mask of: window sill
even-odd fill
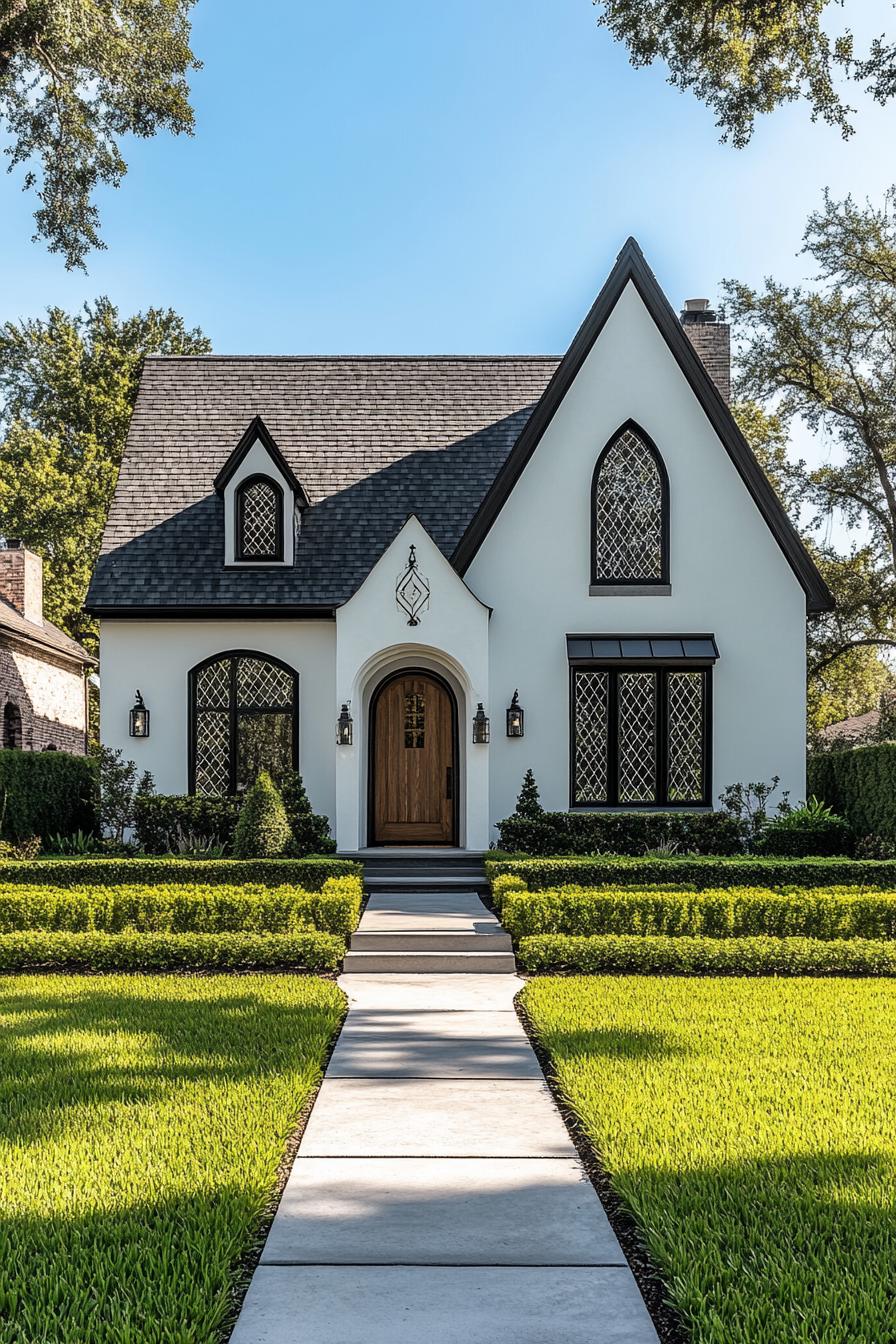
[[[589,596],[670,596],[672,591],[671,584],[590,584],[589,589]]]

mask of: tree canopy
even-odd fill
[[[124,319],[108,298],[100,298],[74,316],[52,307],[44,318],[0,326],[0,535],[18,538],[45,559],[45,615],[75,638],[94,646],[95,625],[81,609],[117,478],[144,357],[149,353],[194,354],[209,352],[211,344],[198,328],[188,329],[176,311],[152,308]]]
[[[595,0],[601,25],[628,47],[631,63],[638,68],[660,59],[667,63],[671,84],[694,92],[715,114],[724,139],[741,148],[752,138],[756,116],[798,99],[808,103],[813,120],[820,118],[850,135],[853,109],[844,101],[837,84],[847,80],[861,86],[882,104],[896,94],[896,43],[881,35],[859,54],[848,27],[832,38],[822,23],[841,9],[858,11],[861,0]]]
[[[781,426],[801,420],[814,431],[823,457],[812,465],[760,444],[759,457],[802,530],[807,533],[823,573],[838,600],[837,609],[813,625],[809,666],[818,676],[853,649],[896,649],[896,227],[896,187],[879,207],[825,196],[822,208],[809,218],[803,250],[814,262],[817,278],[809,285],[786,287],[769,278],[760,291],[732,280],[724,286],[728,311],[740,335],[738,390],[743,398],[757,402]]]
[[[24,187],[37,190],[36,236],[45,239],[51,251],[64,254],[67,268],[82,267],[88,251],[103,246],[99,233],[99,213],[93,197],[99,183],[117,187],[128,169],[118,144],[125,134],[149,138],[164,128],[174,133],[191,132],[194,123],[186,75],[200,66],[191,52],[189,12],[196,0],[0,0],[0,124],[8,134],[9,170],[25,166]]]

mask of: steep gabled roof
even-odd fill
[[[222,493],[231,478],[255,443],[259,442],[276,465],[293,491],[300,507],[304,508],[308,506],[308,498],[302,486],[265,425],[261,416],[257,415],[252,418],[243,434],[214,480],[214,488],[217,493]]]
[[[327,616],[354,592],[412,512],[416,513],[447,557],[451,555],[557,365],[557,357],[515,356],[380,357],[264,356],[157,356],[146,359],[119,479],[87,599],[88,608],[99,615],[204,615]],[[296,544],[294,565],[265,571],[224,567],[224,501],[214,486],[252,416],[258,416],[309,499]]]
[[[746,486],[775,539],[804,590],[809,613],[827,611],[835,605],[833,597],[733,417],[653,275],[635,238],[628,238],[606,282],[489,489],[454,552],[451,560],[460,573],[464,575],[531,457],[628,283],[632,282]]]

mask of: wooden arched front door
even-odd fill
[[[409,670],[390,677],[377,688],[371,706],[369,827],[371,844],[457,845],[457,710],[453,692],[441,678],[430,672]]]

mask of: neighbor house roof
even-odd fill
[[[546,357],[151,357],[146,361],[118,485],[86,604],[97,614],[234,613],[240,609],[286,615],[328,612],[352,595],[410,514],[415,513],[460,574],[466,572],[628,282],[632,281],[805,592],[808,611],[828,610],[834,600],[634,241],[630,238],[563,360]],[[248,444],[247,428],[259,416],[276,452],[308,497],[292,567],[249,571],[223,565],[223,500],[215,491]]]
[[[43,649],[86,665],[95,665],[96,661],[84,648],[52,623],[44,619],[39,624],[28,620],[9,602],[0,596],[0,640],[6,636],[38,646]]]
[[[121,472],[86,604],[95,611],[162,613],[173,608],[277,607],[274,615],[332,608],[350,597],[413,511],[448,557],[452,554],[560,361],[547,357],[195,357],[151,357],[146,360]],[[293,567],[249,571],[223,567],[223,499],[215,491],[215,481],[254,417],[258,415],[307,497]]]

